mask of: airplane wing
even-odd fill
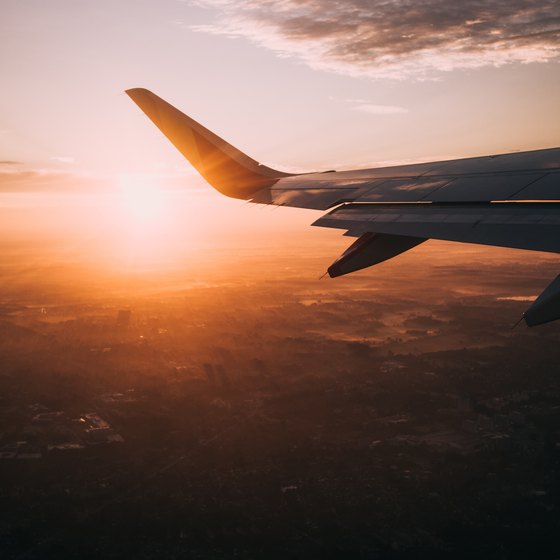
[[[429,239],[436,239],[560,253],[560,148],[406,165],[340,172],[332,171],[295,174],[284,173],[262,165],[146,89],[136,88],[125,91],[172,143],[212,186],[225,195],[258,203],[329,211],[312,225],[344,229],[345,235],[358,238],[328,269],[329,276],[335,277],[383,262]],[[557,277],[546,289],[523,316],[530,327],[560,318],[560,281]]]

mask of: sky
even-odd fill
[[[0,0],[0,202],[3,236],[57,230],[63,235],[79,232],[111,238],[161,233],[163,227],[167,241],[176,236],[216,236],[225,229],[239,233],[298,231],[303,235],[317,215],[305,210],[259,211],[213,192],[122,91],[134,87],[147,87],[265,165],[288,171],[345,169],[545,148],[560,145],[560,4],[555,0],[466,0],[459,3],[440,0],[94,0]]]

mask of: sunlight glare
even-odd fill
[[[165,218],[166,200],[165,192],[158,183],[157,178],[140,174],[121,174],[118,178],[118,185],[123,213],[129,223],[130,226],[143,226],[154,225]]]

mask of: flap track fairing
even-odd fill
[[[560,319],[560,275],[553,280],[534,302],[528,310],[524,313],[523,318],[528,326],[535,326]]]
[[[396,235],[379,234],[375,233],[367,232],[360,237],[328,268],[327,272],[331,278],[340,276],[375,265],[392,258],[426,241],[424,238]]]

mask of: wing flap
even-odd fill
[[[560,252],[560,204],[514,203],[441,205],[433,203],[421,203],[419,204],[347,204],[333,210],[316,221],[313,225],[343,229],[351,231],[353,235],[362,235],[368,232],[490,245],[558,253]]]

